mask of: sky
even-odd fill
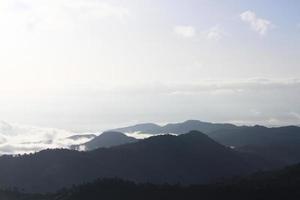
[[[175,0],[0,0],[0,119],[5,122],[78,131],[97,131],[144,122],[168,123],[195,119],[214,122],[227,122],[239,124],[284,125],[300,125],[300,2],[296,0],[247,0],[187,0],[183,1]]]

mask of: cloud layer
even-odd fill
[[[82,133],[77,133],[65,130],[53,128],[49,128],[37,127],[25,125],[11,124],[0,120],[0,156],[6,154],[21,154],[32,153],[47,149],[64,148],[68,149],[73,145],[79,145],[87,142],[93,139],[97,133],[88,133],[90,132]],[[125,133],[126,135],[140,139],[146,138],[152,136],[151,134],[136,132],[132,133]]]
[[[30,153],[42,150],[42,149],[63,148],[68,148],[72,145],[80,144],[86,142],[91,139],[80,137],[74,139],[69,137],[77,134],[75,133],[64,130],[52,128],[45,128],[29,126],[13,124],[10,124],[0,120],[0,154],[17,154]]]

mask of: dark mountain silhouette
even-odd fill
[[[198,183],[206,183],[213,182],[219,179],[239,175],[244,175],[265,167],[262,163],[241,153],[236,152],[215,142],[207,136],[197,131],[192,131],[188,133],[178,136],[165,135],[152,137],[135,143],[127,144],[109,148],[100,148],[96,150],[87,152],[81,152],[63,149],[51,150],[45,150],[34,154],[19,156],[4,156],[0,157],[0,185],[22,188],[26,191],[35,192],[43,192],[54,191],[62,187],[91,181],[97,178],[107,178],[118,177],[123,179],[141,182],[164,183],[181,183],[185,184]]]
[[[183,134],[193,130],[197,130],[204,133],[208,134],[211,132],[219,130],[233,129],[238,127],[232,124],[226,124],[214,123],[204,122],[196,120],[187,120],[187,121],[180,123],[171,123],[164,126],[160,126],[155,124],[150,123],[140,124],[132,126],[122,128],[114,129],[115,131],[126,132],[139,132],[153,134],[168,133],[179,134]]]
[[[64,190],[52,195],[47,195],[49,199],[56,200],[96,200],[101,199],[120,200],[118,199],[127,200],[151,200],[155,199],[174,200],[180,200],[184,199],[191,200],[197,199],[210,200],[255,200],[253,199],[261,200],[265,199],[278,200],[286,199],[291,200],[298,200],[300,197],[300,193],[299,189],[300,185],[300,165],[296,165],[283,169],[283,170],[259,173],[245,178],[233,179],[229,181],[215,184],[205,185],[193,185],[189,186],[175,185],[170,185],[138,184],[133,182],[116,179],[107,179],[97,180],[91,183],[73,187],[72,189]]]
[[[300,161],[300,127],[295,126],[291,126],[274,128],[269,128],[261,126],[256,126],[252,127],[239,127],[234,129],[228,130],[219,130],[211,133],[210,137],[222,144],[228,146],[234,146],[237,150],[245,152],[253,153],[259,155],[268,159],[277,160],[282,162],[286,164],[294,164]]]
[[[4,190],[0,191],[0,199],[7,200],[92,200],[104,199],[115,200],[141,200],[139,199],[148,200],[158,199],[171,200],[180,200],[184,199],[191,200],[201,199],[206,200],[241,200],[251,200],[255,199],[260,200],[266,199],[279,200],[285,199],[292,200],[298,200],[300,197],[300,193],[299,189],[300,185],[300,165],[294,165],[278,171],[262,172],[246,177],[228,180],[225,182],[221,182],[213,184],[203,185],[197,185],[183,186],[178,184],[172,185],[167,184],[159,185],[147,183],[137,183],[114,178],[112,179],[99,179],[90,183],[86,183],[78,186],[74,186],[69,189],[63,189],[56,193],[43,195],[35,194],[27,194],[21,193],[15,190],[5,191]]]
[[[84,148],[86,150],[93,150],[99,148],[116,146],[129,143],[135,142],[138,140],[133,137],[126,136],[126,135],[120,132],[112,131],[107,131],[109,132],[105,132],[100,135],[96,137],[90,141],[80,145],[75,145],[71,147],[74,149],[79,149],[80,146]]]
[[[2,190],[4,191],[0,191],[0,199],[3,200],[41,200],[39,195],[29,195],[17,192],[18,191],[6,191]]]

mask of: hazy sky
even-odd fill
[[[120,1],[82,0],[0,0],[0,119],[10,122],[76,130],[91,130],[104,129],[142,122],[156,122],[161,123],[197,119],[207,121],[275,125],[300,124],[300,1],[296,0],[226,0],[222,1],[212,0],[124,0]]]

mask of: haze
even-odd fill
[[[130,0],[126,1],[74,0],[0,0],[0,7],[0,119],[7,122],[81,131],[102,130],[142,122],[152,122],[161,123],[191,119],[218,122],[230,122],[240,124],[287,125],[300,125],[300,70],[299,66],[300,48],[300,2],[292,0],[285,1],[257,0],[253,1],[231,0],[224,1],[208,0],[170,1]]]

